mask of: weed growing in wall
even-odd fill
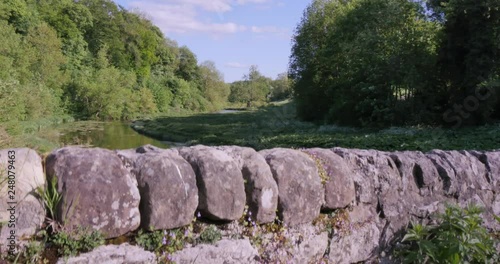
[[[222,236],[222,235],[219,229],[214,225],[210,225],[204,229],[200,234],[200,241],[203,243],[213,244],[221,240]]]
[[[203,228],[195,217],[193,220],[188,226],[170,230],[158,230],[147,232],[140,230],[136,236],[135,241],[138,245],[147,250],[156,253],[159,263],[173,263],[172,258],[172,254],[177,251],[182,250],[186,244],[197,244],[197,235],[194,231],[199,231]],[[153,230],[156,228],[152,227],[149,229]]]
[[[293,243],[289,229],[277,216],[273,222],[264,224],[258,224],[254,219],[251,212],[248,209],[247,205],[243,215],[238,222],[238,223],[242,228],[240,236],[248,238],[253,246],[258,250],[260,257],[260,261],[263,263],[286,263],[290,261],[292,256],[290,252],[293,245]]]
[[[326,214],[321,214],[313,221],[313,225],[316,226],[322,230],[328,232],[329,236],[332,237],[335,235],[340,236],[345,236],[350,234],[356,228],[360,226],[351,222],[349,215],[349,208],[344,209],[338,209]]]
[[[58,193],[57,186],[58,182],[57,177],[52,177],[52,178],[48,183],[46,187],[39,186],[36,190],[36,192],[38,195],[42,200],[48,212],[48,217],[55,220],[56,218],[56,214],[57,206],[60,201],[62,197],[62,195]]]
[[[305,154],[309,156],[309,157],[315,161],[316,166],[318,170],[318,173],[321,179],[321,183],[324,185],[329,179],[330,178],[331,172],[329,172],[328,168],[325,164],[327,163],[319,157],[318,156],[314,151],[300,150]]]
[[[50,241],[54,246],[58,248],[58,253],[63,256],[73,256],[83,252],[88,252],[97,247],[104,244],[105,240],[103,235],[97,230],[92,230],[89,228],[83,228],[81,227],[74,230],[70,231],[63,230],[56,233],[51,237]]]
[[[457,206],[448,205],[444,214],[439,215],[439,223],[435,225],[429,225],[413,224],[404,237],[396,252],[400,256],[403,263],[500,263],[500,257],[495,248],[495,237],[490,234],[487,229],[482,226],[483,221],[480,215],[482,209],[475,205],[470,205],[464,209]]]

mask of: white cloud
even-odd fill
[[[215,34],[224,34],[242,32],[248,29],[244,26],[233,23],[223,23],[205,22],[198,20],[199,13],[194,5],[188,2],[198,2],[198,0],[187,0],[185,4],[167,4],[155,2],[148,2],[144,1],[131,3],[130,6],[138,9],[148,14],[158,27],[159,26],[165,33],[172,32],[178,33],[195,32],[205,32]]]
[[[273,26],[265,26],[261,27],[255,26],[253,26],[250,28],[251,32],[258,34],[272,34],[281,38],[282,38],[286,39],[290,37],[290,34],[288,29],[284,28],[280,28]]]
[[[247,31],[255,33],[275,33],[282,34],[283,30],[272,26],[266,27],[249,27],[232,22],[215,22],[209,19],[209,15],[203,12],[218,13],[222,21],[222,14],[231,11],[235,5],[258,4],[266,4],[274,0],[177,0],[146,0],[141,1],[130,2],[129,6],[147,14],[154,22],[159,27],[166,33],[179,33],[202,32],[215,35],[232,34]]]
[[[229,63],[225,63],[224,66],[228,68],[248,68],[251,66],[240,63],[236,62],[227,62]]]
[[[255,3],[260,4],[264,3],[271,2],[270,0],[237,0],[236,2],[241,5],[249,3]]]
[[[237,5],[254,4],[262,4],[272,2],[272,0],[162,0],[148,0],[144,1],[139,1],[131,3],[137,6],[137,4],[146,2],[153,3],[160,5],[182,5],[186,6],[186,5],[195,7],[200,8],[206,11],[222,13],[227,12],[232,10],[233,6]]]
[[[231,10],[232,9],[231,0],[209,0],[211,1],[203,0],[168,0],[164,1],[161,1],[162,6],[163,5],[180,4],[192,6],[200,8],[206,11],[215,12],[226,12]]]
[[[276,33],[280,32],[280,29],[274,26],[268,26],[262,27],[252,26],[251,29],[252,32],[255,33]]]

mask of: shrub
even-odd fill
[[[397,251],[402,258],[403,263],[499,263],[500,259],[498,253],[495,249],[495,242],[493,236],[482,226],[481,209],[475,205],[469,205],[466,209],[462,209],[456,206],[447,206],[445,213],[439,216],[440,223],[436,225],[427,225],[415,224],[404,237],[402,241],[402,248]]]
[[[202,243],[206,243],[213,244],[220,240],[221,240],[221,233],[219,229],[214,225],[211,225],[204,229],[200,235],[200,239]]]
[[[58,248],[58,253],[63,256],[72,256],[82,252],[88,252],[97,247],[104,244],[104,237],[99,231],[95,230],[90,231],[88,228],[79,228],[69,232],[63,231],[57,233],[53,236],[51,240],[52,244]]]
[[[23,254],[24,259],[29,263],[40,263],[43,259],[44,243],[42,243],[38,241],[30,241],[25,247]]]
[[[149,251],[153,251],[154,252],[161,248],[162,244],[163,237],[163,233],[161,230],[145,233],[141,230],[140,230],[136,238],[136,243],[140,246]]]
[[[173,253],[183,248],[187,239],[187,232],[181,231],[187,228],[183,228],[181,229],[176,229],[167,231],[165,230],[163,231],[159,230],[151,232],[145,233],[141,230],[139,232],[136,238],[136,243],[140,246],[147,250],[158,253]]]

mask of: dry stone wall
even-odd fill
[[[112,151],[98,148],[88,149],[69,147],[55,150],[45,160],[47,178],[57,177],[59,191],[63,197],[57,211],[67,228],[86,226],[100,231],[108,238],[118,237],[141,228],[157,230],[172,229],[188,225],[198,212],[205,220],[220,223],[234,223],[242,217],[249,217],[258,224],[272,223],[278,217],[282,224],[290,228],[290,235],[295,241],[286,252],[274,248],[271,242],[262,248],[252,244],[244,236],[234,240],[228,234],[217,245],[189,247],[171,256],[179,263],[197,263],[198,259],[212,258],[212,263],[264,263],[275,254],[288,256],[291,263],[314,263],[324,260],[334,263],[347,263],[389,261],[388,251],[410,222],[425,220],[444,208],[445,203],[457,203],[463,206],[471,201],[485,208],[483,216],[489,229],[500,230],[493,216],[500,215],[500,151],[449,151],[435,150],[425,153],[415,151],[397,152],[337,148],[329,149],[270,149],[257,152],[250,148],[231,146],[210,147],[202,146],[162,149],[151,146],[144,146],[137,149]],[[17,149],[24,166],[18,174],[19,192],[24,198],[19,200],[18,226],[24,236],[34,235],[45,216],[45,212],[33,192],[34,188],[45,185],[42,169],[42,160],[33,150]],[[331,232],[318,225],[322,217],[321,212],[328,212],[341,208],[346,216],[339,220],[337,228],[343,232]],[[74,263],[101,257],[103,262],[113,246],[96,250],[97,256],[90,253],[78,257]],[[7,198],[3,188],[0,200],[0,222],[8,221],[9,216],[6,210]],[[0,245],[5,251],[8,229],[2,224]],[[8,150],[0,150],[0,170],[6,168],[6,157]],[[128,259],[125,251],[120,261],[124,263],[143,263]],[[154,263],[145,252],[146,263]],[[250,212],[244,216],[245,204]]]
[[[45,209],[43,203],[33,195],[36,191],[36,189],[45,185],[45,177],[43,172],[42,161],[41,157],[33,150],[25,148],[19,149],[0,150],[0,221],[1,225],[0,236],[0,251],[9,251],[9,245],[15,244],[19,244],[20,238],[32,236],[41,225],[45,219]]]

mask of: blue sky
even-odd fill
[[[208,60],[214,61],[217,67],[224,75],[226,83],[241,79],[251,65],[257,65],[261,73],[274,79],[278,74],[287,71],[288,61],[291,45],[291,39],[295,28],[302,16],[303,11],[310,2],[309,0],[295,0],[291,1],[277,0],[114,0],[119,4],[130,10],[134,10],[143,13],[157,25],[167,37],[176,41],[181,46],[186,44],[197,56],[199,63]]]

